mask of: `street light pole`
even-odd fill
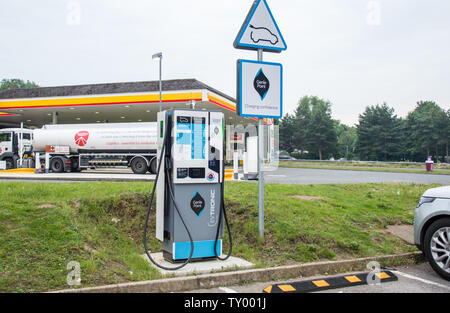
[[[160,95],[159,100],[160,110],[159,110],[161,113],[162,109],[162,52],[155,54],[152,57],[152,59],[154,59],[158,58],[159,60],[159,91]]]

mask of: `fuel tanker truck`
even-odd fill
[[[46,125],[39,129],[30,130],[20,129],[14,129],[0,130],[0,147],[8,146],[8,157],[0,153],[0,160],[7,159],[7,167],[14,168],[18,166],[18,162],[25,157],[39,153],[41,158],[45,158],[46,153],[49,157],[49,170],[56,173],[80,171],[84,169],[93,169],[103,167],[130,167],[135,174],[156,173],[157,129],[156,123],[111,123],[99,124],[80,124]],[[22,138],[25,131],[28,139],[31,135],[31,145],[28,143],[25,149],[21,148],[26,142]]]

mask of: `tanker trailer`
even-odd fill
[[[49,153],[49,170],[57,173],[68,171],[79,171],[90,168],[111,167],[130,167],[135,174],[144,174],[148,171],[156,174],[157,128],[156,123],[111,123],[99,124],[80,124],[46,125],[41,129],[34,129],[33,134],[33,152],[38,152],[42,155]]]

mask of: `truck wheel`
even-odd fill
[[[35,160],[33,159],[28,159],[28,168],[30,168],[34,169],[35,167]]]
[[[16,168],[14,166],[14,162],[12,158],[7,158],[5,159],[6,163],[6,168],[7,170]]]
[[[149,171],[152,174],[156,174],[157,170],[157,166],[158,166],[157,162],[157,158],[155,158],[157,157],[153,158],[150,164]]]
[[[450,281],[450,218],[443,218],[436,221],[430,225],[426,232],[424,239],[424,252],[431,266],[439,275],[445,279]]]
[[[71,163],[70,170],[72,172],[81,172],[81,168],[80,170],[79,166],[78,162],[79,164],[78,158],[70,158]]]
[[[52,159],[50,166],[51,171],[55,173],[62,173],[64,170],[64,165],[63,160],[59,159],[61,158],[55,158],[57,159]]]
[[[132,171],[136,174],[145,174],[148,170],[147,161],[144,159],[140,157],[138,157],[134,159],[133,160],[131,163],[131,167]]]

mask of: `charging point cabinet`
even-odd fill
[[[161,166],[156,188],[156,238],[163,242],[163,257],[173,263],[185,262],[189,257],[192,261],[216,258],[222,254],[223,220],[220,215],[223,202],[224,164],[224,114],[220,112],[193,110],[174,109],[158,113],[158,162]],[[192,243],[194,248],[192,252]]]

